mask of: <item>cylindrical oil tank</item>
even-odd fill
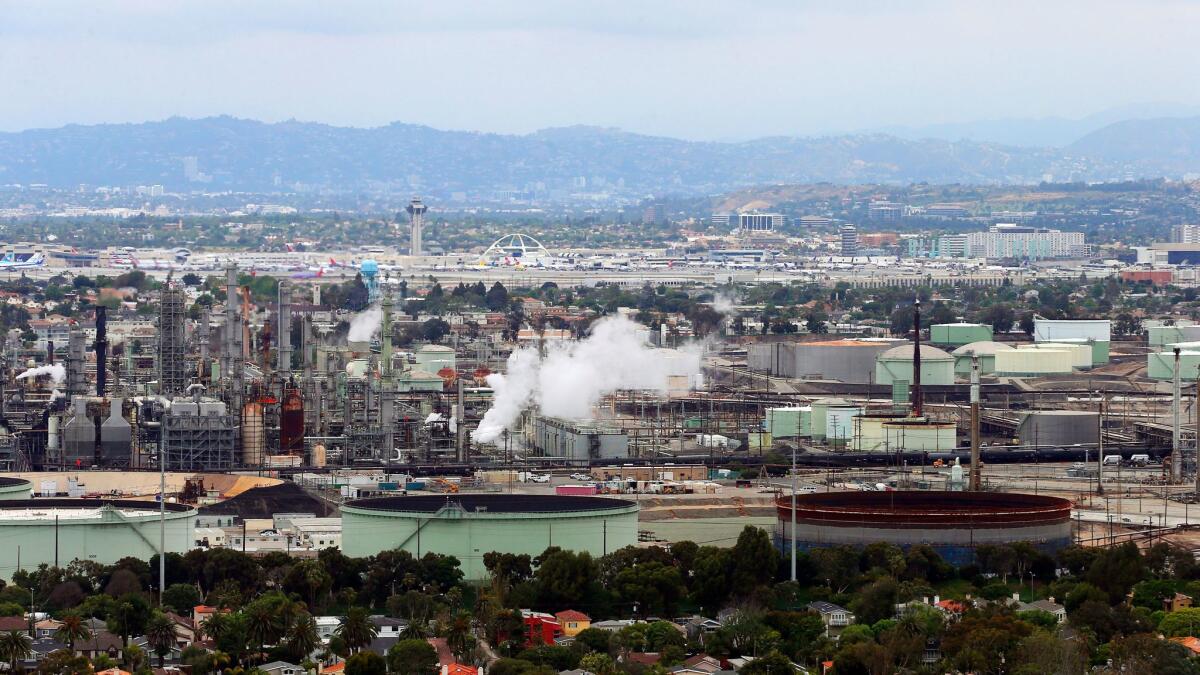
[[[1093,365],[1093,350],[1091,345],[1084,343],[1034,343],[1020,345],[1016,348],[1020,350],[1064,350],[1072,353],[1071,364],[1074,368],[1086,369]]]
[[[1099,413],[1088,411],[1049,410],[1045,411],[1028,411],[1023,414],[1017,433],[1021,445],[1045,447],[1050,446],[1097,445],[1099,437]]]
[[[1041,342],[1074,341],[1078,340],[1107,342],[1111,340],[1111,320],[1056,320],[1035,318],[1034,335],[1034,341]]]
[[[304,403],[300,390],[296,387],[289,387],[285,389],[280,407],[280,450],[281,454],[298,455],[304,455]]]
[[[13,477],[0,477],[0,500],[17,500],[30,499],[32,496],[32,491],[33,487],[31,482],[27,480]]]
[[[875,365],[875,379],[877,384],[890,385],[898,381],[913,383],[913,344],[904,344],[880,354]],[[927,386],[954,385],[954,376],[955,358],[948,353],[930,345],[921,344],[921,374],[922,384]]]
[[[1163,347],[1175,343],[1188,342],[1200,340],[1200,325],[1174,325],[1170,326],[1152,326],[1147,329],[1148,343],[1151,347]]]
[[[430,552],[457,557],[467,580],[479,582],[490,576],[483,563],[483,556],[491,551],[536,556],[553,546],[598,557],[637,542],[638,504],[629,500],[583,496],[479,494],[448,494],[444,495],[388,497],[350,501],[342,507],[342,551],[353,558],[374,555],[384,550],[403,549],[418,557]]]
[[[870,381],[876,357],[899,344],[898,340],[882,339],[840,339],[791,343],[792,358],[784,366],[790,366],[790,370],[777,374],[798,378],[807,377],[839,381],[849,383],[865,383]]]
[[[1002,351],[1012,351],[1013,347],[1007,344],[991,341],[981,341],[960,346],[952,352],[955,362],[954,368],[956,375],[966,378],[970,378],[972,366],[972,355],[978,358],[981,375],[988,375],[995,372],[995,353]]]
[[[1160,352],[1147,354],[1147,376],[1156,379],[1171,380],[1174,376],[1175,361],[1174,352]],[[1180,352],[1180,378],[1185,381],[1193,381],[1200,377],[1200,350],[1189,350]]]
[[[838,446],[845,446],[851,441],[854,435],[855,418],[862,412],[858,407],[830,407],[826,409],[825,438],[827,443]]]
[[[242,413],[241,446],[243,466],[254,467],[261,466],[264,460],[265,438],[265,431],[262,404],[256,401],[244,403]]]
[[[863,546],[883,541],[904,548],[917,545],[930,545],[949,563],[960,566],[974,562],[976,546],[1027,541],[1050,556],[1072,543],[1071,520],[1071,501],[1057,497],[1009,493],[922,491],[860,492],[845,491],[797,495],[796,500],[796,529],[792,533],[791,495],[777,499],[776,544],[784,551],[789,551],[793,535],[800,550],[840,545]]]
[[[993,329],[990,325],[971,323],[952,323],[950,324],[934,324],[929,327],[931,343],[956,347],[974,342],[991,341],[993,337]]]
[[[1074,357],[1071,352],[1061,349],[1020,349],[1007,352],[998,352],[995,356],[995,374],[1002,376],[1032,376],[1071,373],[1073,369],[1072,362]]]
[[[327,451],[326,446],[322,443],[315,443],[312,448],[312,453],[310,463],[313,467],[324,467],[327,462]]]
[[[159,551],[159,504],[150,501],[43,498],[30,500],[12,500],[0,502],[0,562],[0,574],[7,578],[18,568],[18,554],[22,569],[33,569],[42,564],[64,566],[76,559],[110,565],[125,556],[148,560]],[[194,530],[197,512],[193,507],[168,502],[165,506],[165,540],[167,553],[186,553],[195,546]]]
[[[923,420],[903,419],[887,422],[882,425],[885,439],[885,446],[889,451],[898,449],[908,451],[948,451],[957,447],[957,429],[955,423]]]
[[[766,409],[766,430],[774,438],[785,438],[806,437],[811,435],[811,423],[812,407],[780,407]]]

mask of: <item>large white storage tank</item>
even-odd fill
[[[1111,321],[1106,319],[1070,320],[1055,320],[1035,318],[1034,342],[1059,343],[1085,343],[1091,345],[1093,352],[1092,364],[1108,363],[1109,358],[1109,346],[1111,339]]]
[[[841,446],[848,444],[854,435],[854,418],[860,414],[861,410],[856,407],[834,407],[826,409],[826,420],[825,427],[826,441],[831,444]]]
[[[876,361],[875,371],[877,384],[890,385],[898,381],[913,383],[913,345],[905,344],[893,348],[881,354]],[[954,385],[954,357],[945,351],[922,343],[921,348],[921,376],[923,385]]]
[[[995,374],[1002,376],[1035,376],[1055,374],[1067,374],[1073,371],[1073,362],[1074,355],[1069,351],[1062,349],[1019,349],[1006,352],[997,352],[995,356]]]
[[[1047,350],[1066,351],[1071,354],[1071,363],[1073,367],[1084,369],[1090,368],[1093,364],[1093,351],[1091,346],[1087,344],[1053,343],[1036,343],[1032,344],[1023,344],[1016,347],[1021,350]]]

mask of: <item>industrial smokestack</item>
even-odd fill
[[[291,371],[292,354],[291,333],[292,326],[291,313],[291,289],[280,282],[279,287],[278,318],[279,322],[277,338],[277,370],[280,374],[281,381],[286,380]]]
[[[47,352],[46,365],[53,365],[55,357],[55,347],[54,342],[47,340]]]
[[[96,395],[104,398],[106,387],[106,369],[108,348],[106,306],[96,306],[95,314],[96,339],[94,345],[96,356]]]
[[[920,300],[917,296],[914,305],[914,337],[913,342],[914,346],[913,363],[912,404],[912,416],[917,417],[923,416],[923,394],[921,380],[920,334],[921,330]]]

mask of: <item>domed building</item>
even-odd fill
[[[955,360],[954,372],[966,378],[970,378],[972,363],[972,356],[979,357],[980,375],[989,375],[995,372],[996,353],[1000,351],[1013,351],[1014,349],[1011,345],[993,341],[978,341],[963,345],[955,349],[952,353]]]

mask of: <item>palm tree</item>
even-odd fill
[[[378,629],[370,618],[366,608],[360,607],[350,607],[342,623],[334,633],[341,638],[350,652],[354,653],[369,645],[378,633]]]
[[[202,633],[214,642],[219,641],[230,628],[230,624],[229,615],[218,611],[210,615],[202,624]]]
[[[9,663],[10,672],[16,672],[18,662],[27,658],[32,654],[32,639],[23,632],[15,630],[0,634],[0,657]]]
[[[248,643],[256,648],[259,654],[265,651],[265,646],[276,641],[279,634],[279,616],[273,608],[261,602],[256,602],[246,609],[245,613],[246,621],[246,635]]]
[[[445,636],[447,641],[447,645],[453,654],[461,660],[465,661],[468,653],[474,650],[474,642],[471,629],[471,622],[469,616],[460,615],[452,619],[447,628]]]
[[[75,644],[80,641],[85,641],[90,638],[91,632],[88,626],[81,617],[75,614],[68,614],[62,618],[60,627],[56,631],[54,636],[57,641],[67,645],[73,654],[75,653]]]
[[[148,622],[145,633],[150,646],[158,657],[159,667],[163,667],[165,657],[176,643],[177,636],[174,622],[162,613],[155,613]]]
[[[428,636],[428,627],[423,621],[411,620],[400,633],[399,637],[403,640],[416,639],[426,639]]]
[[[291,655],[300,660],[306,660],[321,644],[320,638],[315,621],[309,613],[305,612],[299,615],[292,623],[287,632],[286,639],[286,646]]]

